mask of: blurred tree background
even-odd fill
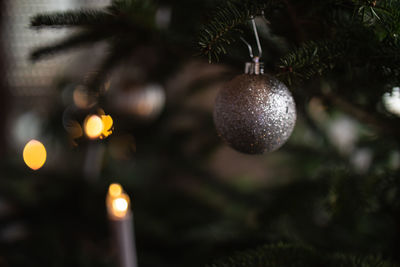
[[[400,152],[399,148],[400,118],[400,1],[394,0],[266,0],[242,1],[194,0],[34,1],[1,1],[0,108],[3,116],[0,140],[0,266],[117,266],[105,204],[105,197],[109,183],[120,182],[132,199],[139,266],[377,266],[396,266],[400,261],[398,250],[400,239]],[[239,154],[220,140],[214,128],[212,114],[215,96],[222,85],[243,71],[244,62],[249,61],[248,51],[239,36],[256,45],[249,21],[254,15],[260,35],[266,71],[283,81],[295,96],[298,116],[294,132],[287,143],[276,152],[257,156]],[[91,114],[109,114],[114,122],[112,134],[102,139],[89,140],[83,130],[85,118]],[[47,148],[47,162],[35,172],[27,167],[22,158],[23,146],[31,139],[39,139]]]

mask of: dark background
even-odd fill
[[[116,266],[116,247],[111,237],[105,204],[108,184],[120,182],[130,196],[134,215],[139,266],[201,266],[239,251],[282,242],[311,247],[327,253],[341,252],[364,256],[375,255],[398,262],[400,210],[399,179],[400,162],[399,139],[399,96],[392,92],[394,85],[365,67],[369,54],[355,56],[360,63],[355,67],[346,61],[324,76],[290,86],[297,104],[298,119],[294,132],[288,142],[277,152],[256,156],[241,154],[231,149],[218,138],[212,120],[213,101],[219,89],[224,83],[242,72],[243,63],[248,60],[246,47],[237,40],[219,62],[209,65],[206,57],[199,56],[196,42],[201,28],[212,15],[218,1],[158,1],[162,19],[168,19],[168,10],[172,10],[170,22],[160,26],[172,30],[165,34],[173,44],[153,41],[123,50],[124,60],[107,75],[104,96],[93,107],[78,104],[84,98],[75,95],[78,87],[84,86],[107,51],[107,42],[101,41],[35,63],[28,59],[32,49],[61,39],[75,32],[75,28],[40,30],[29,29],[29,18],[39,12],[106,6],[108,1],[27,1],[1,1],[0,82],[0,156],[0,266]],[[278,59],[304,40],[319,39],[328,35],[323,27],[333,27],[329,22],[331,8],[313,1],[285,1],[290,8],[284,12],[273,15],[268,25],[258,20],[268,71],[275,74]],[[114,119],[114,131],[107,139],[91,141],[84,136],[80,127],[87,115],[96,112],[100,107]],[[30,170],[23,162],[22,149],[30,139],[39,139],[47,149],[47,163],[37,171]],[[243,35],[253,43],[251,31],[247,29]],[[389,97],[396,103],[389,106],[384,100]]]

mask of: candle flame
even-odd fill
[[[117,198],[112,201],[112,208],[114,216],[121,218],[125,217],[128,209],[128,203],[127,199],[126,199],[121,196]]]
[[[112,197],[119,197],[117,196],[121,195],[122,191],[122,187],[121,185],[117,183],[114,183],[109,186],[109,195]]]
[[[114,183],[109,186],[109,187],[107,199],[107,207],[109,214],[115,218],[120,218],[118,219],[124,218],[127,214],[129,210],[129,206],[130,202],[129,196],[125,193],[123,191],[123,187],[119,184]]]

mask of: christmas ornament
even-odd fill
[[[292,133],[296,119],[296,111],[294,99],[286,86],[281,82],[272,76],[264,74],[262,62],[259,62],[259,57],[253,57],[250,45],[242,39],[249,47],[250,54],[254,61],[246,63],[245,69],[245,73],[236,77],[225,85],[217,95],[214,110],[214,121],[218,134],[231,146],[235,149],[241,152],[251,154],[260,154],[273,151],[277,149],[285,143]],[[260,55],[261,51],[256,30],[255,31]],[[254,19],[253,25],[255,29]]]

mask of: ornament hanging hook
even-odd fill
[[[255,22],[254,16],[252,16],[250,20],[251,20],[253,30],[255,37],[258,50],[258,56],[254,56],[252,48],[252,46],[242,37],[239,38],[247,45],[249,52],[250,57],[252,58],[254,62],[258,62],[259,60],[262,56],[262,50],[260,41]]]
[[[255,37],[258,49],[259,54],[258,57],[259,58],[263,57],[262,56],[262,50],[260,40],[258,34],[254,16],[252,18],[251,16],[251,21]]]
[[[251,45],[242,37],[239,38],[247,45],[249,52],[250,57],[253,58],[254,58],[254,57]]]
[[[258,51],[258,56],[254,56],[252,47],[244,38],[240,37],[241,40],[247,45],[249,52],[251,59],[252,57],[252,62],[246,62],[245,67],[245,73],[248,74],[253,74],[257,75],[264,74],[263,62],[259,61],[262,55],[262,50],[259,37],[257,30],[257,29],[254,16],[253,15],[250,19],[251,21],[257,45]]]

